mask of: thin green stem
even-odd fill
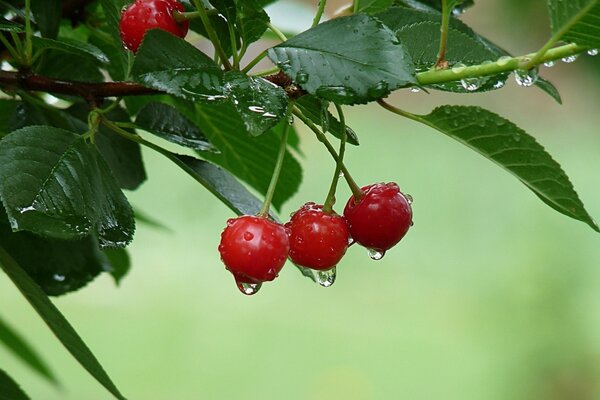
[[[325,7],[327,3],[327,0],[319,0],[317,12],[313,20],[311,28],[312,27],[314,27],[319,24],[320,21],[324,12]]]
[[[9,41],[4,35],[1,31],[0,34],[0,41],[6,48],[12,57],[17,63],[21,62],[20,54],[17,50]]]
[[[187,21],[198,18],[200,18],[200,12],[198,11],[184,12],[174,11],[173,14],[174,19],[179,23]]]
[[[323,132],[307,117],[298,109],[294,107],[293,114],[298,118],[310,129],[314,132],[318,140],[323,143],[330,154],[336,162],[339,160],[338,154]],[[341,166],[341,170],[347,183],[356,199],[362,198],[363,193],[352,177],[342,160]]]
[[[276,73],[280,70],[278,67],[272,67],[258,72],[252,75],[255,76],[263,76],[270,75]]]
[[[16,50],[19,55],[20,53],[21,59],[24,59],[24,50],[22,42],[17,33],[13,32],[10,32],[11,36],[12,40],[13,38],[14,47]]]
[[[287,147],[289,130],[291,125],[289,121],[293,107],[293,103],[291,103],[285,118],[286,123],[282,133],[279,151],[274,169],[268,189],[262,207],[257,216],[266,218],[269,214],[270,207],[281,172],[282,169]]]
[[[221,60],[226,70],[230,70],[232,67],[221,45],[217,35],[212,25],[208,16],[207,10],[203,7],[200,0],[194,0],[194,4],[196,7],[203,24],[208,36]]]
[[[454,81],[458,81],[462,79],[474,77],[491,76],[506,72],[511,72],[516,70],[523,69],[523,65],[530,62],[535,55],[535,53],[514,57],[502,57],[495,62],[475,65],[465,67],[436,70],[434,69],[416,74],[418,84],[422,86],[431,85]],[[548,50],[534,65],[538,65],[548,61],[553,61],[581,53],[589,49],[587,47],[579,46],[575,44],[569,44]]]
[[[360,0],[353,0],[353,4],[352,9],[354,14],[358,13],[360,5]]]
[[[267,54],[267,50],[264,50],[256,57],[247,64],[240,72],[247,73],[263,59],[265,58]]]
[[[393,113],[412,120],[418,122],[431,126],[431,124],[425,119],[420,116],[401,109],[394,106],[386,102],[382,99],[380,99],[376,102],[385,109]]]
[[[346,124],[344,115],[342,109],[340,105],[334,103],[339,117],[341,129],[342,135],[341,133],[340,146],[339,151],[333,178],[326,200],[323,207],[323,211],[326,213],[331,213],[336,200],[335,196],[340,175],[342,169],[347,137],[346,130]]]
[[[450,15],[450,10],[448,6],[448,0],[442,0],[442,17],[440,33],[440,41],[437,60],[435,64],[435,68],[444,68],[448,65],[445,59],[447,47]]]
[[[237,47],[236,36],[234,26],[229,20],[228,23],[228,27],[232,52],[233,64],[233,69],[235,70],[239,70],[240,56],[239,58]]]
[[[24,62],[27,66],[31,66],[32,59],[33,55],[33,46],[32,42],[33,32],[31,25],[31,5],[30,7],[31,0],[25,0],[25,29],[26,37],[25,41]]]
[[[287,41],[288,40],[285,34],[269,22],[268,24],[268,28],[283,42]]]

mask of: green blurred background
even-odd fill
[[[359,183],[396,180],[414,199],[415,226],[406,238],[381,261],[370,261],[364,249],[353,246],[339,266],[337,283],[327,290],[314,284],[289,265],[255,297],[242,296],[221,263],[216,248],[229,210],[165,159],[145,151],[150,180],[129,198],[135,206],[165,223],[173,233],[140,224],[131,251],[134,267],[119,289],[104,275],[84,290],[55,300],[129,399],[396,399],[600,399],[600,237],[585,225],[552,211],[513,177],[474,152],[436,132],[373,107],[360,106],[346,110],[350,125],[358,132],[362,146],[348,149],[348,165]],[[599,60],[583,57],[575,63],[543,70],[543,76],[556,82],[563,96],[563,107],[535,88],[520,88],[513,82],[501,91],[476,96],[400,93],[389,101],[414,112],[427,112],[437,104],[477,104],[510,118],[537,138],[565,169],[591,214],[600,220],[600,117]],[[0,362],[34,399],[110,399],[109,395],[71,358],[4,275],[0,277],[0,301],[3,317],[32,341],[57,374],[64,388],[55,390],[0,347]],[[463,16],[465,22],[515,53],[535,51],[549,35],[544,1],[482,1]],[[285,206],[283,217],[307,201],[323,201],[334,165],[324,149],[307,131],[301,130],[305,172],[302,188]],[[340,204],[350,192],[343,186]]]

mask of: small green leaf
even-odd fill
[[[194,123],[188,119],[172,106],[161,103],[150,103],[143,107],[139,112],[136,119],[136,126],[139,128],[171,142],[197,150],[210,151],[215,151],[215,147],[210,144],[206,138]]]
[[[549,81],[540,77],[539,77],[537,81],[536,82],[536,86],[549,95],[559,104],[562,104],[562,99],[560,94],[557,88]]]
[[[210,101],[218,99],[222,94],[222,71],[210,58],[189,43],[164,31],[154,29],[147,33],[137,54],[132,71],[133,80],[148,87],[160,90],[185,99]]]
[[[515,176],[537,195],[544,202],[559,212],[572,218],[585,222],[596,231],[600,230],[585,209],[567,176],[560,166],[535,139],[511,122],[489,111],[474,106],[443,106],[437,108],[429,114],[417,117],[420,121],[455,139],[476,151],[505,169]]]
[[[11,21],[4,18],[0,16],[0,31],[7,31],[12,32],[19,33],[24,31],[24,27],[20,24]]]
[[[61,4],[63,0],[31,0],[31,10],[34,16],[42,36],[54,39],[58,34],[62,12]]]
[[[115,249],[106,249],[103,251],[105,255],[108,259],[110,263],[111,267],[109,272],[113,277],[115,281],[116,285],[119,285],[124,277],[126,276],[129,271],[131,267],[131,263],[129,255],[126,249],[117,248]]]
[[[30,400],[29,396],[23,391],[20,387],[7,373],[0,369],[0,400]]]
[[[33,46],[36,51],[43,51],[47,49],[52,49],[61,52],[65,52],[83,57],[89,57],[103,63],[108,63],[109,61],[108,57],[98,48],[92,44],[71,40],[63,39],[59,41],[45,38],[33,37]]]
[[[17,332],[0,317],[0,342],[4,344],[13,354],[32,369],[52,383],[57,384],[56,378],[48,366],[32,346]],[[4,391],[0,390],[0,399],[3,392]],[[0,389],[2,388],[2,384],[0,382]]]
[[[341,125],[338,119],[329,112],[327,108],[329,102],[310,95],[306,95],[298,99],[295,104],[305,116],[325,130],[332,133],[336,138],[341,139],[342,135]],[[350,127],[346,126],[347,142],[354,145],[359,145],[359,141],[357,135]]]
[[[125,398],[119,391],[93,354],[66,319],[37,285],[2,246],[0,246],[0,266],[52,331],[65,347],[82,366],[101,384],[118,399],[125,400]],[[9,397],[10,400],[18,399],[19,398]]]
[[[553,34],[557,40],[562,40],[576,43],[581,46],[600,47],[600,0],[548,0],[548,5]]]
[[[364,15],[354,15],[334,19],[320,24],[269,50],[269,57],[304,89],[310,93],[340,104],[352,104],[363,103],[384,97],[395,89],[416,84],[414,66],[409,55],[393,33],[377,19]]]
[[[0,197],[6,209],[13,230],[28,230],[39,234],[61,239],[83,238],[96,231],[103,247],[123,247],[131,241],[135,227],[132,210],[98,151],[80,136],[68,131],[51,127],[33,126],[12,132],[0,141]]]

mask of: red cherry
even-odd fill
[[[296,212],[285,226],[290,230],[290,257],[292,261],[301,266],[317,270],[327,270],[335,267],[344,255],[349,245],[349,231],[345,219],[335,213],[326,213],[322,211],[323,206],[312,203],[307,203]]]
[[[361,188],[364,194],[357,202],[353,195],[349,200],[344,211],[344,216],[349,226],[351,236],[358,243],[379,253],[379,258],[386,251],[398,243],[406,234],[412,223],[412,211],[409,200],[400,190],[396,183],[377,183]]]
[[[137,0],[122,13],[120,23],[120,35],[124,45],[129,49],[135,53],[138,49],[146,32],[151,29],[161,29],[181,38],[185,37],[189,28],[189,21],[177,22],[172,14],[176,11],[184,12],[186,8],[177,0]]]
[[[228,220],[227,225],[221,235],[221,240],[218,248],[222,260],[226,267],[234,276],[238,284],[258,284],[275,279],[285,263],[288,256],[290,246],[287,231],[282,225],[261,217],[247,215]]]

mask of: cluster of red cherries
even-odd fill
[[[396,183],[377,183],[361,188],[362,194],[359,198],[351,196],[346,205],[343,216],[323,210],[323,206],[308,202],[292,215],[290,221],[283,225],[264,217],[247,215],[229,220],[221,236],[221,240],[218,248],[223,262],[228,270],[232,273],[240,290],[245,294],[255,294],[263,282],[275,280],[288,258],[295,264],[319,272],[333,271],[350,245],[357,243],[367,248],[372,259],[381,259],[387,250],[396,245],[405,235],[412,224],[411,197],[402,193]]]

